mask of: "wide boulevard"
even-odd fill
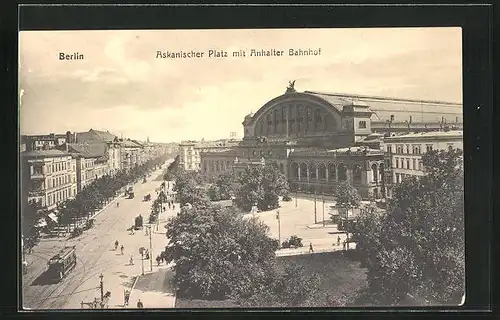
[[[25,309],[80,309],[83,302],[91,302],[96,298],[100,298],[100,275],[102,274],[104,292],[110,291],[109,308],[123,307],[123,291],[131,289],[137,276],[142,273],[142,266],[139,247],[150,248],[150,237],[145,235],[145,230],[139,230],[132,234],[127,229],[133,225],[135,217],[141,213],[145,224],[147,224],[152,201],[157,198],[156,190],[160,188],[161,181],[156,179],[165,167],[160,170],[153,172],[145,184],[142,180],[134,185],[135,199],[128,199],[121,196],[113,201],[94,217],[95,221],[95,226],[76,239],[61,238],[49,239],[43,239],[31,254],[27,254],[26,258],[29,264],[28,273],[22,277],[22,293],[23,305]],[[44,275],[47,268],[47,261],[63,247],[76,245],[77,265],[63,280],[57,283],[49,283]],[[160,223],[158,231],[154,233],[152,257],[154,260],[167,243],[163,227]],[[160,215],[160,221],[165,221],[168,216],[174,214],[174,210],[168,210]],[[124,245],[124,254],[120,254],[120,249],[114,250],[115,240]],[[144,268],[151,272],[149,260],[144,260]],[[145,202],[142,198],[147,194],[151,194],[151,201]],[[134,263],[130,264],[131,254]],[[156,261],[153,260],[156,269]]]

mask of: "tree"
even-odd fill
[[[192,208],[184,207],[176,217],[171,218],[167,225],[167,237],[171,239],[166,249],[167,260],[174,263],[175,281],[181,293],[191,297],[222,298],[245,292],[259,292],[273,278],[275,270],[274,265],[275,251],[278,247],[277,241],[268,237],[268,227],[256,219],[244,219],[233,210],[209,203],[195,204]]]
[[[342,181],[337,184],[334,189],[334,196],[338,207],[348,209],[359,206],[360,202],[361,202],[361,198],[356,188],[355,188],[346,181]]]
[[[40,235],[40,228],[37,226],[39,219],[43,217],[47,212],[41,205],[38,201],[23,201],[21,210],[22,214],[21,219],[21,230],[23,238],[25,248],[32,248],[38,243]]]
[[[321,283],[320,276],[316,273],[309,273],[303,266],[293,264],[285,266],[285,273],[276,273],[270,281],[262,290],[252,294],[241,294],[235,298],[239,305],[243,307],[312,307],[317,306]]]
[[[279,205],[279,197],[289,194],[289,188],[287,178],[274,166],[270,165],[268,166],[257,166],[249,168],[243,173],[240,179],[242,185],[237,192],[235,201],[238,206],[244,210],[249,211],[256,202],[259,210],[267,210],[277,208]]]
[[[387,213],[379,217],[362,214],[355,227],[355,236],[362,256],[367,262],[370,291],[378,302],[385,301],[401,302],[413,297],[427,304],[458,304],[464,292],[465,271],[464,208],[462,152],[458,150],[450,151],[432,151],[425,154],[423,160],[426,175],[420,178],[408,178],[396,187],[393,200],[389,202]]]

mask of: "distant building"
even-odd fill
[[[385,138],[386,156],[386,175],[387,195],[392,197],[392,191],[393,185],[399,183],[408,176],[424,176],[424,169],[422,163],[422,157],[427,151],[436,150],[463,149],[463,131],[440,131],[436,132],[414,133],[389,137]]]
[[[59,203],[75,196],[77,190],[76,189],[73,182],[73,169],[74,163],[70,154],[57,150],[34,150],[21,153],[21,182],[22,196],[27,197],[28,201],[32,200],[38,202],[43,206],[50,210],[55,208]]]
[[[109,173],[108,160],[106,151],[106,145],[101,143],[94,143],[73,143],[67,144],[67,150],[76,160],[76,169],[77,191],[79,192],[93,181]]]
[[[53,149],[64,144],[66,140],[66,135],[64,135],[51,133],[47,135],[21,135],[21,144],[25,146],[21,148],[25,151],[42,150],[48,150]]]
[[[356,187],[363,198],[381,198],[385,196],[386,167],[384,151],[384,144],[387,137],[415,132],[427,132],[443,130],[459,130],[463,127],[462,104],[437,101],[432,101],[310,91],[297,92],[292,81],[285,93],[268,101],[254,114],[247,115],[243,121],[244,138],[233,147],[220,147],[224,150],[208,150],[200,153],[201,159],[196,156],[197,142],[181,143],[181,162],[185,168],[196,169],[199,160],[202,164],[202,173],[212,175],[212,168],[226,170],[226,165],[232,163],[232,170],[239,171],[254,165],[274,165],[287,176],[294,190],[331,194],[339,181],[347,181]]]
[[[201,170],[201,154],[203,153],[218,152],[223,151],[229,148],[233,148],[237,146],[240,141],[239,140],[225,139],[219,139],[221,140],[209,141],[184,141],[179,144],[179,162],[181,166],[184,170],[191,171],[197,171]]]
[[[119,138],[113,134],[107,131],[100,131],[91,129],[87,132],[74,133],[71,142],[75,143],[100,144],[105,146],[105,155],[110,174],[114,174],[118,171],[122,169],[122,165],[121,142]],[[67,136],[72,135],[68,131]]]

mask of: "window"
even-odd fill
[[[252,152],[253,157],[254,156],[256,155],[256,151],[254,149]]]
[[[426,147],[426,151],[428,152],[433,150],[433,145],[431,144],[427,144]]]
[[[399,168],[399,158],[395,158],[396,162],[395,161],[396,168]]]
[[[366,121],[359,121],[359,128],[361,128],[365,129],[366,127]]]
[[[413,169],[415,170],[419,169],[417,167],[417,163],[416,159],[413,159]]]
[[[410,161],[411,160],[407,159],[407,169],[410,169]]]
[[[387,146],[386,144],[386,152],[390,153],[391,152],[392,152],[391,148],[392,150],[391,146],[392,147],[389,143]]]
[[[396,148],[396,153],[401,154],[403,153],[403,149],[401,145],[398,145]]]
[[[410,153],[409,149],[409,145],[407,143],[406,148],[406,153],[409,154]]]
[[[396,173],[396,183],[400,183],[401,181],[401,177],[399,173]]]

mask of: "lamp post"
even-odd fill
[[[103,301],[104,296],[103,287],[103,274],[101,273],[99,277],[100,279],[100,288],[101,304]]]
[[[139,252],[141,255],[141,263],[142,275],[144,275],[144,248],[142,247],[140,248],[139,249],[140,252]]]
[[[297,186],[296,192],[295,207],[299,206],[298,205],[298,188]]]
[[[153,255],[152,250],[152,235],[151,237],[152,230],[151,225],[147,227],[151,230],[149,230],[150,249],[149,253],[150,263],[150,269],[151,273],[153,271],[152,258]]]
[[[279,247],[281,247],[281,234],[280,217],[280,213],[279,208],[276,212],[276,218],[278,221],[278,233]]]
[[[314,192],[314,219],[316,225],[317,222],[317,200],[316,189]]]
[[[323,195],[322,200],[322,215],[323,223],[323,227],[325,227],[325,199]]]

